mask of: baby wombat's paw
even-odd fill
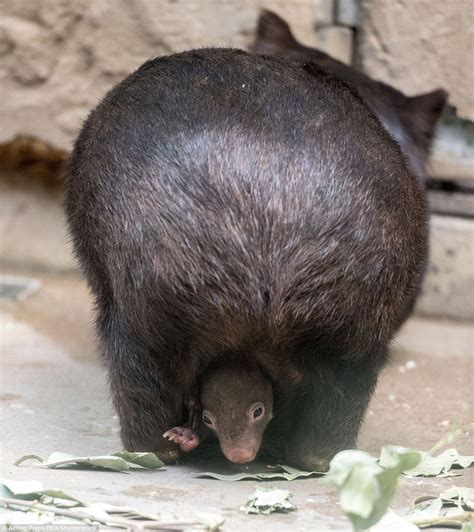
[[[194,449],[199,445],[200,441],[199,437],[192,429],[184,427],[174,427],[163,434],[163,437],[177,444],[183,452],[188,452]]]

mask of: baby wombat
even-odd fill
[[[264,446],[278,443],[280,459],[308,469],[324,468],[335,452],[355,445],[357,433],[378,375],[387,358],[388,345],[417,294],[424,269],[427,247],[426,211],[422,186],[408,169],[400,149],[353,88],[311,63],[299,64],[234,50],[204,49],[151,60],[110,91],[86,121],[71,156],[66,205],[75,250],[96,300],[97,327],[108,369],[113,400],[120,417],[122,441],[126,449],[155,451],[168,462],[177,457],[178,445],[161,437],[166,430],[185,421],[185,403],[204,374],[209,389],[201,394],[206,424],[217,433],[224,453],[231,460],[242,463],[255,457],[264,428]],[[209,370],[227,367],[231,383],[216,404],[208,404],[208,393],[215,385]],[[259,422],[248,437],[233,428],[234,420],[244,415]],[[256,378],[265,399],[249,394]],[[236,371],[232,381],[232,368],[247,366],[249,374]]]
[[[221,450],[228,460],[235,463],[245,463],[253,460],[260,449],[264,432],[273,415],[273,391],[271,382],[263,373],[258,365],[252,361],[244,358],[236,361],[226,361],[208,369],[199,380],[201,389],[198,400],[193,398],[187,402],[189,417],[186,426],[176,427],[167,431],[164,436],[180,446],[181,450],[188,452],[197,447],[202,439],[214,434],[219,441]]]

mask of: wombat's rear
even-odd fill
[[[76,143],[68,183],[67,212],[77,254],[97,302],[97,324],[108,368],[114,401],[121,419],[123,444],[130,450],[154,450],[171,460],[175,447],[160,436],[166,429],[182,421],[183,401],[210,363],[238,359],[256,361],[273,384],[276,415],[267,428],[269,442],[277,431],[279,441],[285,440],[288,457],[303,467],[317,467],[340,449],[353,445],[366,405],[386,356],[388,343],[410,307],[422,277],[426,248],[426,231],[423,192],[407,168],[399,149],[353,90],[312,64],[298,65],[233,50],[199,50],[150,61],[111,91],[88,119]]]

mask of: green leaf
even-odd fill
[[[351,521],[356,530],[366,529],[376,524],[386,512],[395,492],[398,478],[403,470],[414,467],[420,459],[420,454],[416,451],[399,447],[391,446],[383,449],[383,461],[386,465],[382,467],[375,458],[366,453],[356,450],[348,450],[338,453],[330,463],[330,468],[323,482],[333,484],[339,490],[341,507]]]
[[[474,462],[474,456],[464,456],[459,454],[456,449],[448,449],[436,456],[432,456],[428,453],[420,451],[421,459],[418,465],[404,472],[406,476],[414,477],[419,476],[447,476],[451,474],[451,468],[466,468],[471,466]]]
[[[382,448],[378,462],[379,465],[387,469],[395,469],[403,471],[405,469],[410,469],[416,466],[422,458],[423,452],[398,446],[386,446]]]
[[[357,450],[347,450],[337,453],[331,462],[329,470],[326,475],[322,480],[322,482],[334,485],[337,489],[341,488],[351,474],[353,468],[362,467],[372,468],[376,472],[380,471],[376,459],[367,453]]]
[[[441,493],[438,497],[432,496],[426,496],[415,499],[412,512],[407,516],[410,521],[421,528],[440,526],[458,528],[464,527],[464,525],[470,525],[474,518],[474,489],[470,488],[465,488],[453,487]]]
[[[347,514],[352,514],[351,520],[354,522],[359,520],[359,516],[363,520],[367,519],[373,514],[376,501],[380,499],[380,486],[377,477],[370,466],[355,466],[348,477],[340,494],[340,502],[342,510]]]
[[[428,520],[436,520],[440,515],[441,510],[443,506],[441,499],[437,498],[430,498],[430,499],[417,502],[415,500],[414,512],[409,514],[409,518],[413,523],[422,522]],[[412,518],[413,515],[414,517],[416,512],[416,518]]]
[[[112,456],[108,455],[87,457],[81,457],[59,452],[53,452],[48,458],[44,464],[47,468],[70,467],[80,466],[87,469],[93,469],[97,468],[115,471],[128,471],[130,468],[128,463],[123,459],[117,456]]]
[[[262,487],[259,486],[249,497],[246,505],[239,508],[247,513],[268,515],[275,512],[281,512],[285,513],[297,509],[291,498],[291,493],[287,490],[272,487],[268,488]]]
[[[262,481],[267,480],[284,480],[291,481],[300,478],[305,478],[317,475],[324,475],[324,472],[309,471],[305,471],[284,465],[278,465],[271,468],[270,471],[255,472],[247,471],[231,474],[223,474],[212,472],[200,472],[194,475],[198,478],[210,478],[218,480],[227,481],[254,480],[258,480]]]
[[[1,479],[0,482],[1,482],[2,490],[8,490],[8,494],[1,496],[21,496],[28,495],[34,493],[41,492],[43,489],[43,484],[39,481],[34,480],[28,481],[17,481],[5,479]]]
[[[465,487],[452,487],[445,491],[440,494],[440,498],[444,501],[459,502],[466,510],[474,511],[474,489]]]
[[[281,469],[283,471],[281,478],[290,481],[300,478],[305,478],[313,476],[323,476],[327,472],[309,471],[302,470],[285,465],[277,465],[276,467]]]
[[[153,470],[162,468],[165,464],[159,459],[157,455],[151,452],[138,452],[121,451],[112,453],[110,453],[114,456],[120,457],[128,463],[147,469],[151,469]]]
[[[32,460],[40,461],[42,467],[51,468],[58,468],[69,467],[87,469],[97,469],[113,471],[129,471],[131,466],[149,469],[158,469],[164,466],[163,462],[153,453],[148,453],[144,452],[134,453],[126,451],[120,451],[109,455],[105,455],[85,457],[80,457],[65,453],[57,452],[52,453],[46,460],[36,455],[27,455],[22,457],[15,462],[15,465],[19,465],[25,461]]]
[[[0,497],[15,498],[22,500],[40,500],[41,498],[46,496],[55,499],[62,499],[75,502],[80,504],[79,500],[66,494],[62,491],[58,489],[52,489],[44,490],[43,485],[40,481],[33,480],[27,481],[16,481],[5,479],[0,479]]]

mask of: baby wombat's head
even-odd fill
[[[240,464],[252,461],[256,456],[259,450],[265,428],[273,416],[273,394],[272,385],[270,381],[256,364],[241,362],[226,364],[213,368],[203,376],[201,392],[202,418],[205,425],[215,433],[219,441],[221,450],[229,461]]]

